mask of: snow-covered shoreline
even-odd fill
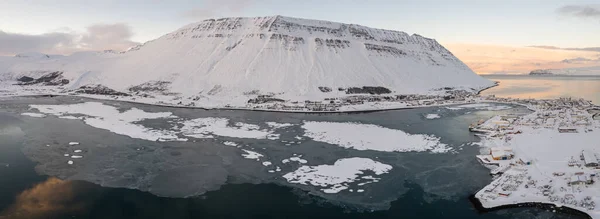
[[[474,197],[483,209],[494,209],[524,206],[554,206],[562,208],[567,208],[587,214],[592,218],[600,218],[600,210],[596,209],[595,203],[600,200],[599,185],[594,180],[600,171],[596,166],[598,161],[597,142],[600,142],[600,122],[592,117],[587,111],[597,106],[580,99],[561,98],[554,100],[540,100],[516,101],[532,110],[529,114],[520,116],[516,115],[508,115],[496,116],[484,122],[472,125],[473,130],[483,132],[481,145],[483,154],[476,157],[489,168],[491,163],[498,167],[492,168],[491,173],[497,176],[492,182],[476,193]]]
[[[310,114],[314,113],[318,114],[357,113],[362,113],[386,111],[423,108],[428,107],[434,107],[449,106],[474,103],[491,103],[506,104],[506,102],[500,101],[490,101],[478,95],[470,94],[466,96],[459,95],[460,100],[443,100],[446,94],[436,94],[432,93],[429,97],[434,97],[438,100],[426,99],[418,99],[411,101],[398,102],[394,101],[382,101],[370,102],[362,104],[354,104],[332,110],[308,110],[307,108],[289,109],[282,109],[264,108],[237,106],[229,106],[211,107],[194,105],[190,106],[164,102],[160,99],[146,98],[135,99],[135,98],[111,96],[107,95],[97,95],[73,93],[67,93],[50,90],[42,90],[45,92],[41,92],[27,94],[16,92],[0,93],[0,100],[8,98],[33,98],[44,97],[63,96],[115,101],[154,106],[208,110],[234,110],[251,111],[272,112]],[[489,87],[483,88],[473,93],[478,93],[483,90],[496,86],[496,84]],[[377,95],[372,96],[377,97]]]

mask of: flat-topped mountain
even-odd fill
[[[358,25],[278,16],[267,17],[210,19],[188,25],[154,40],[120,53],[110,51],[78,53],[68,56],[27,55],[0,59],[0,79],[15,80],[25,76],[34,79],[53,72],[62,72],[57,78],[69,84],[62,85],[66,90],[74,90],[84,86],[89,87],[98,85],[130,95],[163,96],[174,97],[195,102],[195,106],[243,106],[256,97],[267,97],[282,101],[320,100],[357,94],[426,94],[441,88],[474,91],[491,86],[492,82],[477,75],[451,53],[434,40],[414,34],[410,35],[403,32],[371,28]]]

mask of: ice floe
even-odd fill
[[[427,119],[437,119],[442,117],[438,114],[428,114],[424,117]]]
[[[241,156],[247,159],[254,159],[258,161],[259,160],[261,160],[259,159],[265,155],[262,155],[262,154],[252,151],[243,149],[243,151],[247,154],[242,154]]]
[[[321,191],[328,193],[337,193],[346,189],[348,189],[351,183],[357,182],[372,181],[377,178],[367,174],[372,173],[376,175],[381,175],[389,172],[392,168],[392,166],[365,158],[353,157],[355,158],[346,158],[337,160],[333,165],[302,166],[293,172],[288,173],[283,176],[289,183],[317,186],[322,187]],[[360,178],[360,176],[371,176],[371,178]]]
[[[87,124],[94,127],[107,130],[119,134],[135,138],[153,141],[161,140],[186,140],[178,138],[176,134],[172,131],[151,129],[135,123],[146,119],[173,118],[172,113],[168,112],[151,113],[135,108],[130,109],[122,113],[115,107],[96,102],[86,102],[84,103],[65,105],[32,105],[29,107],[34,108],[43,113],[50,114],[61,117],[71,114],[80,114],[86,116],[80,118]]]
[[[72,165],[74,162],[70,160],[66,163],[70,164],[68,165]]]
[[[243,138],[266,139],[272,133],[267,130],[259,130],[258,125],[249,124],[238,122],[233,126],[228,125],[230,119],[209,117],[207,118],[200,118],[183,121],[181,131],[184,136],[196,138],[213,138],[213,135],[238,138]]]
[[[392,129],[370,124],[348,123],[325,122],[305,121],[302,126],[305,130],[304,136],[311,138],[315,141],[318,141],[337,145],[346,148],[350,148],[358,150],[371,150],[391,152],[393,151],[400,152],[418,151],[445,152],[451,149],[446,144],[440,143],[439,138],[431,135],[417,134],[409,134],[399,130]]]
[[[46,115],[45,114],[37,113],[31,113],[27,112],[25,113],[21,113],[21,115],[32,117],[41,118],[46,117]]]
[[[288,123],[284,123],[270,122],[266,122],[266,123],[270,128],[275,129],[283,128],[288,127],[294,126],[294,124]]]
[[[235,147],[239,145],[235,142],[230,141],[226,141],[222,143],[225,144],[223,145]]]
[[[290,156],[289,161],[294,161],[299,163],[304,164],[308,163],[308,161],[299,157],[291,157]]]
[[[264,166],[268,166],[272,165],[272,163],[268,161],[264,161],[266,162],[262,162],[263,167]]]
[[[82,119],[83,118],[72,116],[59,116],[59,118],[63,119],[67,119],[76,120]]]
[[[69,142],[69,145],[73,146],[74,145],[78,145],[81,143],[77,142]]]

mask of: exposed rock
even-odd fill
[[[18,77],[17,81],[22,82],[30,82],[34,80],[35,79],[27,76],[24,76],[19,78]]]
[[[371,51],[375,51],[379,53],[385,53],[390,54],[396,56],[407,55],[406,52],[403,51],[397,48],[391,46],[387,46],[372,44],[366,43],[364,44],[366,49]]]
[[[328,87],[318,87],[321,92],[327,93],[332,91],[332,89]]]
[[[285,100],[277,98],[274,98],[268,95],[261,95],[256,98],[247,100],[249,101],[247,102],[253,104],[258,104],[274,102],[285,102]]]
[[[166,81],[150,81],[145,83],[128,88],[128,91],[133,92],[160,92],[160,93],[164,92],[168,90],[171,83],[172,82]]]
[[[392,91],[384,87],[383,87],[363,86],[362,88],[356,87],[351,87],[346,90],[346,94],[388,94]]]
[[[62,73],[64,72],[57,71],[46,74],[37,79],[29,80],[33,78],[25,76],[18,79],[21,82],[17,84],[20,85],[32,85],[39,84],[47,86],[57,86],[64,85],[69,83],[69,80],[65,79],[62,79]],[[23,80],[27,80],[29,81],[21,81],[23,78]]]
[[[126,93],[117,91],[107,87],[100,85],[84,85],[86,86],[81,86],[79,89],[75,90],[76,93],[85,94],[105,95],[122,96],[130,96],[132,95]]]

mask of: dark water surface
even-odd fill
[[[57,98],[7,100],[0,103],[0,218],[568,218],[573,216],[528,208],[503,210],[483,214],[477,213],[467,198],[492,180],[488,170],[478,163],[473,156],[479,153],[479,148],[469,143],[478,141],[477,137],[468,132],[467,128],[470,123],[501,113],[525,113],[526,109],[518,108],[502,111],[452,110],[438,107],[359,114],[316,115],[237,111],[210,111],[169,108],[103,101],[122,108],[135,107],[152,112],[169,111],[183,118],[210,117],[221,117],[252,123],[267,121],[298,123],[305,120],[318,121],[358,122],[399,129],[412,134],[433,134],[455,150],[451,153],[434,154],[427,152],[398,153],[352,150],[308,140],[297,146],[284,146],[280,141],[262,141],[251,139],[221,139],[247,143],[275,161],[288,157],[293,153],[303,154],[310,164],[332,163],[339,158],[354,157],[369,157],[393,166],[393,170],[382,178],[381,182],[367,185],[365,193],[322,195],[306,187],[288,184],[276,175],[268,174],[260,164],[241,158],[234,148],[216,144],[214,139],[195,142],[151,142],[129,138],[85,125],[81,121],[60,119],[50,116],[46,118],[33,118],[19,115],[31,104],[61,104],[96,101],[78,98],[61,97]],[[144,177],[154,172],[198,162],[212,168],[223,168],[228,174],[225,184],[202,195],[188,198],[167,198],[140,191],[145,190]],[[67,166],[54,147],[44,148],[44,144],[59,144],[76,141],[89,145],[110,145],[96,148],[86,156],[86,163],[79,167]],[[178,187],[200,184],[193,176],[190,181],[180,181],[182,172],[176,172],[161,183],[160,189],[182,191]],[[369,211],[365,209],[384,206],[389,198],[392,202],[387,210]],[[423,119],[427,113],[439,113],[443,118],[434,120]],[[293,138],[298,133],[282,133],[281,139]],[[294,167],[283,167],[282,173],[293,171]],[[141,145],[148,150],[138,151]],[[60,180],[73,178],[86,180]],[[224,158],[229,165],[223,166]]]
[[[553,76],[505,75],[484,75],[484,77],[491,80],[500,82],[499,86],[483,91],[482,95],[489,95],[493,94],[499,97],[530,98],[543,99],[564,97],[583,98],[592,101],[595,105],[600,105],[600,76]]]

